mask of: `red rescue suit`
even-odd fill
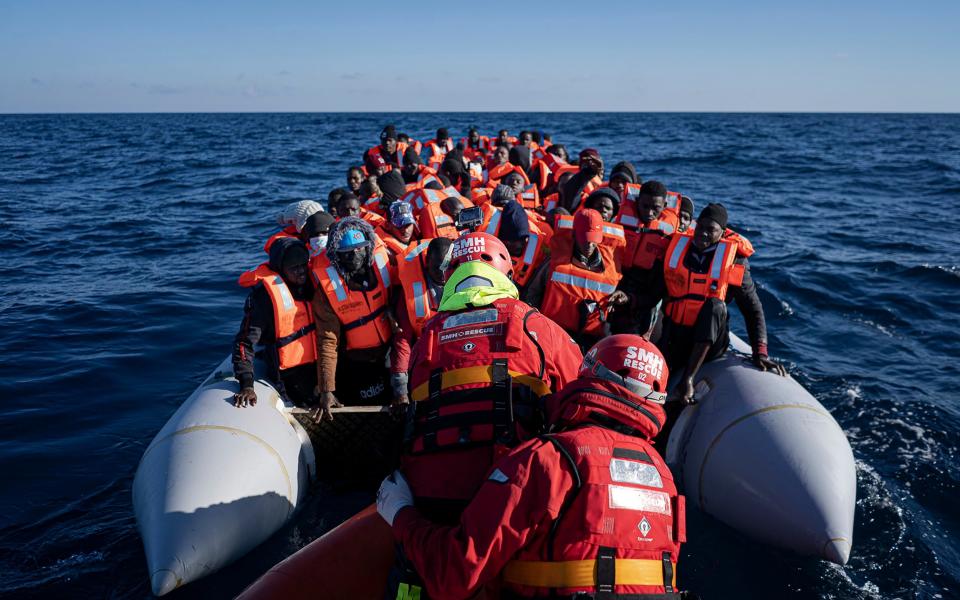
[[[710,266],[706,274],[694,274],[683,264],[692,242],[694,232],[690,231],[674,235],[667,250],[664,265],[664,278],[667,289],[668,298],[664,306],[664,314],[674,323],[685,326],[694,326],[701,307],[708,298],[717,298],[722,301],[726,301],[726,293],[730,285],[738,286],[743,282],[744,270],[743,265],[734,263],[738,256],[746,258],[755,253],[752,245],[746,238],[727,228],[719,241]]]
[[[385,172],[389,172],[395,167],[399,167],[403,165],[403,153],[398,144],[397,148],[393,154],[388,154],[383,148],[381,144],[368,149],[365,154],[368,157],[381,156],[386,164],[387,167]],[[366,164],[367,160],[363,162]]]
[[[582,358],[579,348],[559,326],[519,300],[501,298],[487,306],[455,312],[441,312],[427,322],[412,351],[409,382],[413,419],[400,464],[415,496],[424,498],[466,500],[472,498],[501,449],[530,436],[524,425],[533,415],[539,398],[559,390],[577,375]]]
[[[498,462],[455,527],[442,527],[422,517],[416,509],[404,508],[396,516],[392,529],[406,556],[423,579],[428,595],[435,600],[470,597],[478,588],[502,573],[502,587],[518,597],[570,597],[579,592],[594,594],[606,587],[612,600],[622,595],[659,595],[657,599],[676,598],[676,566],[681,543],[686,541],[684,497],[679,495],[669,469],[650,443],[638,436],[650,432],[641,424],[633,431],[618,422],[614,426],[632,435],[590,423],[526,443]],[[606,395],[612,393],[602,383],[577,381],[567,388],[576,393]],[[663,410],[658,406],[653,419],[662,418]]]
[[[540,309],[542,313],[553,320],[570,333],[603,336],[602,304],[615,290],[622,277],[621,266],[622,252],[626,243],[623,230],[620,226],[610,223],[603,223],[603,240],[598,246],[604,270],[596,272],[573,263],[574,242],[571,216],[560,216],[557,221],[555,231],[550,243],[550,264]]]

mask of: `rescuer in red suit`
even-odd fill
[[[663,425],[668,371],[662,355],[653,344],[636,335],[622,334],[602,339],[585,355],[579,377],[546,403],[552,433],[527,442],[497,462],[457,525],[441,525],[422,516],[402,475],[395,473],[385,480],[378,494],[378,511],[392,526],[396,538],[432,600],[470,597],[483,587],[502,585],[502,598],[554,597],[607,599],[678,598],[675,575],[680,546],[685,540],[684,499],[677,492],[671,473],[650,442]]]

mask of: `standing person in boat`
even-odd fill
[[[408,374],[412,347],[421,334],[425,323],[437,312],[442,296],[446,271],[449,265],[453,240],[445,237],[439,237],[429,240],[423,240],[397,261],[398,283],[402,293],[395,294],[394,312],[398,327],[394,335],[390,356],[391,384],[396,404],[408,403]]]
[[[254,386],[254,365],[255,347],[262,345],[265,349],[263,356],[267,366],[266,376],[284,398],[299,405],[313,403],[316,380],[316,341],[314,320],[310,304],[314,291],[308,272],[309,251],[299,239],[287,237],[276,240],[271,246],[269,253],[269,270],[250,291],[244,307],[244,317],[233,344],[233,372],[240,385],[240,391],[234,395],[235,407],[255,406],[257,399]]]
[[[371,225],[356,217],[344,217],[330,229],[326,250],[311,261],[311,270],[317,290],[313,298],[313,309],[317,331],[317,355],[316,370],[320,403],[313,416],[317,420],[324,418],[333,419],[329,409],[341,406],[341,399],[353,404],[384,405],[390,403],[389,376],[385,361],[393,331],[392,317],[389,313],[391,286],[396,279],[387,251],[377,240]]]
[[[665,290],[663,283],[663,259],[674,228],[673,224],[663,219],[667,187],[659,181],[649,180],[641,186],[635,203],[625,202],[616,220],[624,227],[627,243],[624,259],[624,278],[620,288],[612,299],[617,304],[630,306],[630,311],[618,311],[610,323],[615,333],[634,333],[645,336],[655,325],[659,308]]]
[[[412,148],[407,148],[404,154],[404,164],[401,170],[402,177],[405,184],[411,188],[410,184],[420,184],[416,187],[422,187],[430,181],[440,181],[435,170],[422,164],[420,157]]]
[[[749,240],[727,228],[728,215],[724,205],[711,203],[700,212],[695,230],[674,235],[666,252],[663,274],[666,289],[663,331],[658,344],[672,370],[681,370],[682,376],[674,391],[674,397],[684,403],[693,403],[695,378],[702,364],[723,355],[729,343],[729,320],[727,304],[732,299],[743,314],[753,354],[752,361],[757,368],[785,375],[783,367],[768,357],[766,325],[762,306],[749,270],[748,259],[754,252]]]
[[[588,148],[581,151],[579,155],[578,171],[562,185],[558,186],[560,207],[561,205],[573,214],[579,207],[582,201],[595,189],[601,185],[604,171],[603,161],[598,151],[592,148]]]
[[[497,462],[456,524],[439,524],[420,508],[403,476],[397,471],[382,483],[377,500],[378,513],[391,525],[395,539],[422,580],[406,587],[407,597],[439,599],[473,597],[481,590],[507,598],[580,598],[681,600],[675,581],[680,548],[685,541],[685,504],[664,461],[650,442],[663,425],[668,372],[662,356],[652,344],[636,335],[617,335],[602,340],[585,355],[578,378],[546,402],[551,434],[528,441]]]
[[[583,208],[575,216],[557,219],[555,231],[550,241],[550,259],[538,268],[524,293],[524,300],[564,328],[583,349],[589,348],[606,334],[604,311],[608,309],[608,297],[613,294],[622,276],[620,262],[625,241],[623,229],[619,225],[605,223],[599,212],[590,208]]]

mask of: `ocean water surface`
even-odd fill
[[[492,136],[499,129],[543,129],[574,152],[590,145],[599,149],[608,168],[619,160],[632,160],[644,179],[659,179],[703,205],[710,200],[727,204],[733,225],[750,238],[758,252],[751,260],[768,320],[771,353],[832,412],[849,437],[858,467],[858,498],[852,557],[845,568],[764,548],[706,516],[691,513],[679,572],[682,585],[709,598],[960,598],[960,250],[960,115],[418,113],[414,114],[354,114],[0,115],[0,498],[0,597],[23,598],[149,598],[145,560],[132,513],[130,488],[138,460],[155,433],[227,352],[239,324],[245,292],[235,284],[238,273],[263,261],[262,243],[275,229],[274,216],[289,200],[326,197],[388,122],[422,140],[444,125],[458,138],[473,124]],[[295,522],[231,567],[173,593],[172,598],[230,598],[269,567],[371,501],[371,495],[319,489]]]

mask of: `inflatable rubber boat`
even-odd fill
[[[760,542],[845,565],[851,548],[856,486],[856,475],[851,448],[842,430],[825,408],[793,379],[757,370],[749,360],[749,346],[733,335],[730,353],[700,369],[697,387],[698,404],[685,409],[669,437],[667,456],[688,499],[702,510]],[[391,531],[371,506],[357,515],[272,568],[239,596],[244,600],[260,600],[268,598],[312,598],[320,588],[328,598],[381,599],[392,560],[394,544]]]
[[[231,404],[237,384],[228,358],[210,375],[171,418],[144,453],[133,484],[134,509],[144,545],[153,591],[157,596],[216,571],[254,548],[292,519],[316,472],[316,459],[349,444],[369,444],[371,438],[391,436],[382,425],[373,425],[368,413],[380,409],[361,406],[355,422],[339,417],[325,433],[305,420],[306,430],[297,419],[297,409],[287,405],[264,379],[256,379],[257,406],[239,410]],[[731,352],[701,368],[697,385],[698,404],[685,409],[671,432],[665,456],[691,505],[766,544],[844,564],[851,548],[857,474],[847,437],[826,409],[793,379],[759,371],[749,361],[747,345],[733,335]],[[306,597],[322,583],[323,589],[343,591],[343,598],[379,597],[392,560],[393,542],[388,526],[369,508],[278,565],[247,590],[245,597]],[[369,463],[383,469],[390,457],[376,455]]]

